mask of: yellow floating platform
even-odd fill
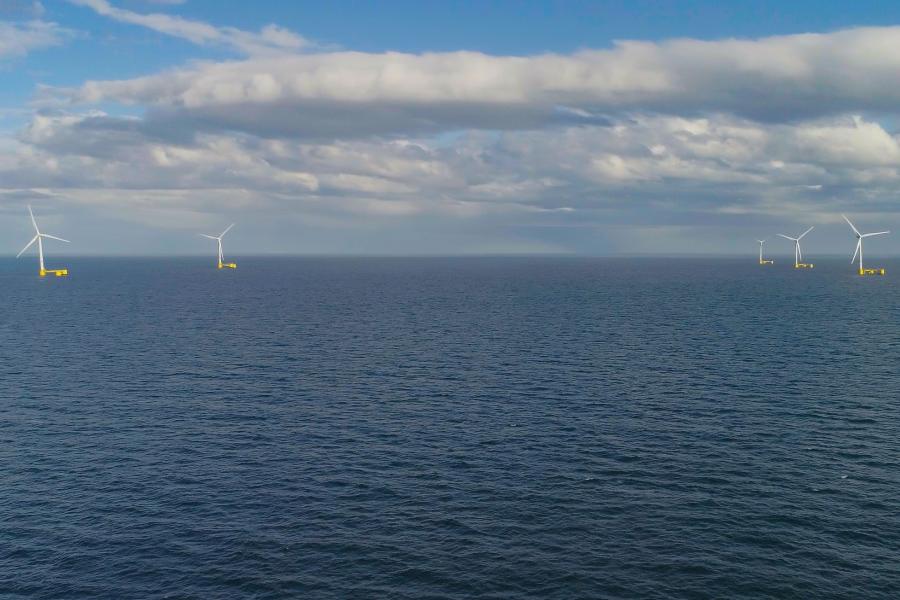
[[[232,269],[236,269],[237,267],[236,263],[219,263],[218,265],[218,269],[222,269],[227,268]]]
[[[68,269],[49,270],[43,269],[39,271],[40,277],[44,277],[48,275],[48,274],[53,275],[57,277],[63,277],[68,276]]]
[[[881,275],[881,276],[885,275],[886,271],[883,267],[879,269],[877,268],[875,269],[861,269],[857,272],[860,276],[873,275]]]
[[[795,264],[795,269],[801,269],[806,268],[810,269],[814,268],[814,264],[810,263],[799,263]]]
[[[774,260],[770,260],[765,259],[761,260],[759,262],[760,265],[769,265],[774,264]]]

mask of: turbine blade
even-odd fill
[[[220,235],[219,238],[224,237],[226,233],[227,233],[233,228],[235,224],[233,223],[227,227]]]
[[[814,226],[812,226],[808,229],[796,239],[800,240],[801,239],[811,231],[814,229]]]
[[[891,232],[889,231],[881,231],[883,232],[870,233],[861,235],[860,237],[862,238],[880,235],[887,234]]]
[[[855,251],[852,258],[850,262],[851,264],[855,261],[858,254],[860,250],[861,244],[861,239],[858,239],[858,243],[857,243]]]
[[[71,243],[70,241],[65,239],[54,236],[47,234],[40,234],[41,237],[52,239],[59,241],[61,241],[67,243]]]
[[[39,236],[40,235],[36,235],[17,255],[16,258],[18,258],[27,250],[38,240]]]
[[[796,238],[793,238],[780,233],[776,235],[792,241],[797,241]]]
[[[858,237],[862,235],[860,233],[857,229],[853,224],[844,214],[841,215],[851,228]]]
[[[203,237],[214,240],[218,240],[219,238],[212,236],[204,234],[198,234],[201,235]]]
[[[28,210],[30,215],[31,221],[36,232],[36,233],[40,234],[40,232],[34,216],[33,213],[32,208],[29,204],[28,206]]]

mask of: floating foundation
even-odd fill
[[[223,269],[227,268],[232,269],[236,269],[237,267],[236,263],[227,263],[219,262],[218,265],[218,269]]]
[[[44,277],[48,275],[53,275],[57,277],[63,277],[68,276],[68,270],[64,269],[50,270],[42,269],[38,272],[40,277]]]
[[[769,265],[774,264],[774,260],[771,260],[763,259],[759,261],[760,266],[761,265]]]
[[[857,270],[860,276],[873,275],[879,275],[884,276],[886,272],[885,268],[878,268],[872,269],[865,268]]]
[[[803,269],[805,268],[810,269],[814,268],[814,264],[810,263],[796,263],[795,265],[795,269]]]

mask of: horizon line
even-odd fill
[[[233,253],[229,255],[236,260],[243,258],[707,258],[740,259],[753,258],[757,256],[757,252],[741,253],[644,252],[608,253],[553,252],[477,253],[328,253],[275,253]],[[54,253],[54,258],[62,260],[73,258],[121,258],[154,259],[174,258],[179,259],[210,259],[207,254],[148,253],[144,254],[78,253]],[[845,259],[844,253],[817,253],[816,258],[833,259]],[[900,258],[900,252],[893,253],[879,253],[878,257],[889,258]],[[771,254],[768,256],[793,259],[793,254]],[[16,254],[0,254],[0,259],[16,259]]]

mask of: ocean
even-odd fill
[[[0,594],[5,598],[323,598],[460,599],[681,598],[897,598],[900,594],[900,324],[898,320],[900,260],[870,261],[888,269],[885,277],[857,277],[847,258],[818,261],[812,271],[794,271],[785,257],[762,268],[751,251],[746,259],[571,258],[237,258],[238,270],[217,271],[207,259],[48,258],[48,266],[69,267],[69,279],[38,279],[34,259],[0,259],[0,470]]]

